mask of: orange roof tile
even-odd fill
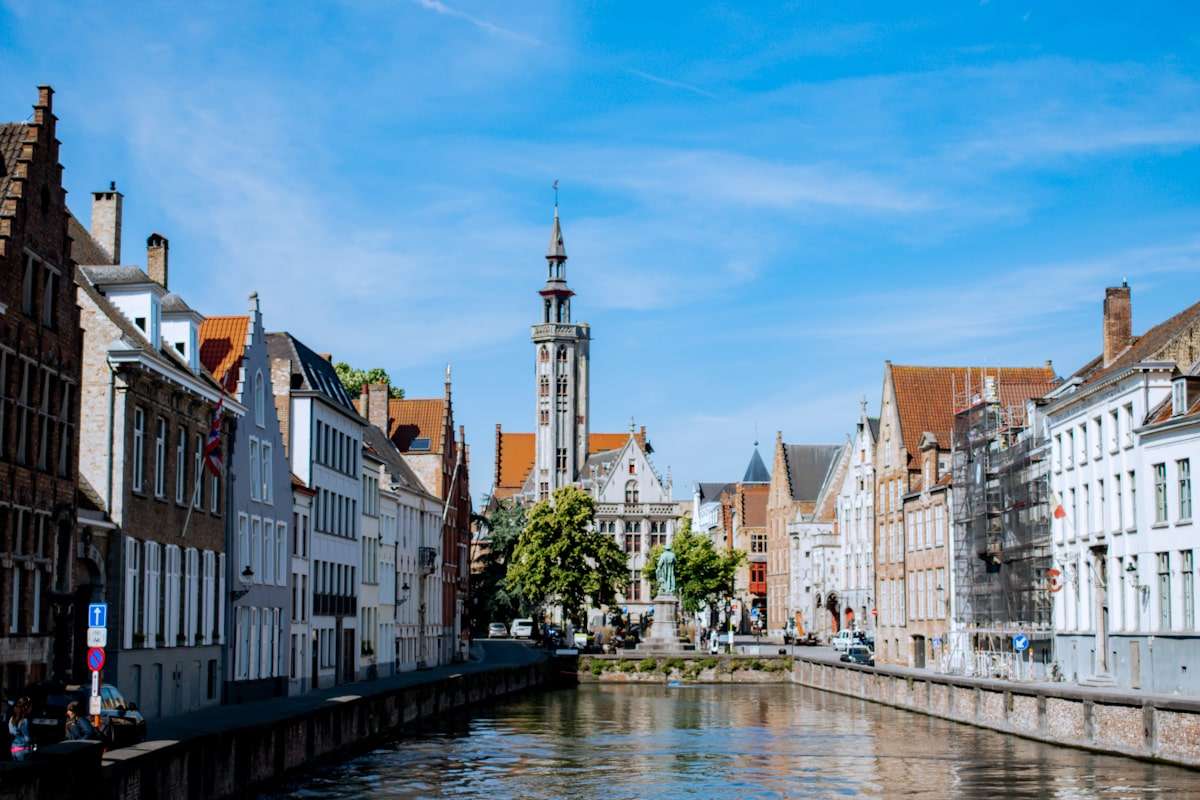
[[[421,438],[429,440],[429,448],[418,452],[443,453],[445,440],[443,427],[445,423],[446,400],[442,399],[403,399],[391,398],[388,405],[389,425],[388,436],[401,452],[410,452],[413,441]]]
[[[223,386],[231,369],[239,368],[244,355],[249,316],[219,316],[206,318],[201,324],[199,333],[200,341],[200,361]]]
[[[496,472],[493,492],[496,497],[503,499],[519,492],[523,486],[536,461],[536,442],[534,433],[522,432],[503,432],[498,427],[496,446]],[[619,449],[629,438],[629,433],[590,433],[589,438],[589,455]],[[633,435],[641,447],[646,448],[646,435],[644,428]]]
[[[935,435],[940,449],[950,449],[954,415],[955,390],[964,391],[969,370],[971,385],[977,385],[985,377],[995,377],[1000,401],[1003,405],[1018,405],[1033,397],[1040,397],[1056,386],[1058,382],[1051,367],[938,367],[891,365],[894,392],[903,443],[911,459],[919,453],[921,437],[927,430]]]

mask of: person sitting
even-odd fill
[[[66,739],[71,741],[84,740],[93,740],[100,741],[102,737],[86,715],[81,714],[81,707],[79,701],[71,701],[67,707],[67,719],[65,725],[65,731]]]

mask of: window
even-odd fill
[[[1187,410],[1186,393],[1186,383],[1182,380],[1175,380],[1172,385],[1172,414],[1177,416],[1182,414]]]
[[[1169,553],[1163,552],[1157,554],[1159,605],[1160,617],[1159,622],[1161,631],[1169,631],[1171,627],[1171,582]]]
[[[1183,608],[1183,628],[1191,631],[1195,626],[1194,574],[1194,555],[1192,550],[1185,550],[1180,552],[1181,560],[1182,594]]]
[[[263,374],[260,369],[256,374],[254,382],[254,406],[256,423],[258,427],[265,427],[265,395]]]
[[[203,447],[203,435],[197,434],[195,438],[195,449],[193,453],[193,473],[194,487],[193,504],[196,509],[202,508],[202,469]]]
[[[1124,439],[1123,443],[1126,448],[1133,446],[1133,430],[1134,426],[1133,417],[1133,404],[1129,403],[1124,406],[1124,416],[1125,420],[1124,431]]]
[[[1064,457],[1064,468],[1071,469],[1074,461],[1075,445],[1075,436],[1073,430],[1067,430],[1066,435]]]
[[[1081,523],[1082,532],[1086,534],[1092,529],[1091,509],[1090,498],[1090,486],[1086,484],[1082,486],[1083,498],[1083,515],[1079,520]]]
[[[1137,490],[1136,479],[1136,473],[1132,470],[1128,472],[1128,483],[1130,499],[1130,507],[1131,511],[1130,520],[1130,527],[1136,529],[1138,517],[1138,509],[1136,501],[1136,494]]]
[[[260,494],[264,503],[273,503],[273,486],[272,445],[265,441],[261,443],[262,463],[261,477],[262,483]]]
[[[1102,442],[1103,438],[1102,433],[1102,418],[1098,416],[1094,418],[1093,423],[1094,458],[1099,459],[1102,455]]]
[[[557,448],[556,453],[556,469],[561,472],[567,470],[567,448]]]
[[[57,300],[59,276],[57,272],[48,265],[44,265],[43,278],[43,288],[41,321],[43,326],[52,329],[57,328]]]
[[[549,425],[549,412],[546,408],[539,411],[539,423],[542,425]]]
[[[143,488],[144,468],[144,411],[140,408],[135,408],[134,415],[133,450],[133,457],[132,462],[133,474],[132,478],[134,491],[140,492]]]
[[[250,437],[249,442],[250,489],[251,499],[257,501],[262,500],[262,480],[259,441],[256,438]]]
[[[1190,480],[1190,459],[1181,459],[1176,462],[1178,486],[1178,516],[1180,520],[1190,520],[1192,516],[1192,492]]]
[[[287,536],[287,526],[285,522],[278,522],[276,525],[276,555],[277,559],[276,572],[276,583],[280,586],[286,586],[287,566],[287,552],[286,548]]]
[[[629,504],[638,503],[639,501],[639,488],[636,480],[631,480],[626,483],[625,490],[625,502]]]
[[[124,549],[126,576],[125,583],[124,624],[123,629],[124,647],[128,649],[141,644],[141,596],[140,585],[141,569],[140,558],[141,552],[140,541],[126,537]],[[15,615],[10,628],[11,632],[17,632]],[[15,572],[13,577],[18,577],[21,573]],[[17,609],[14,603],[14,615]]]
[[[1081,464],[1086,462],[1088,455],[1088,423],[1084,422],[1079,428],[1079,442],[1080,446],[1079,455],[1079,461]]]
[[[186,481],[186,446],[187,433],[185,429],[180,428],[178,433],[176,453],[175,490],[175,496],[176,502],[181,504],[185,503]]]
[[[549,377],[545,375],[539,377],[539,396],[544,397],[549,397]]]
[[[1116,531],[1122,531],[1124,528],[1124,508],[1122,488],[1122,476],[1118,473],[1113,475],[1114,495],[1114,503],[1116,514]]]
[[[751,553],[766,553],[767,549],[767,535],[764,533],[751,533]]]
[[[1106,507],[1105,502],[1106,498],[1105,487],[1105,483],[1103,479],[1098,479],[1097,484],[1098,524],[1097,531],[1102,533],[1107,529],[1108,521],[1105,514]]]
[[[209,509],[210,513],[215,515],[219,513],[219,502],[220,490],[219,476],[215,474],[210,474],[210,491],[209,493],[210,505]]]
[[[155,442],[155,496],[161,498],[165,497],[167,430],[166,421],[161,417],[157,419]]]
[[[1110,414],[1109,427],[1109,444],[1111,452],[1116,452],[1118,448],[1119,436],[1119,414],[1117,410],[1113,410]]]
[[[642,582],[640,574],[636,570],[632,570],[629,576],[629,593],[628,600],[640,601],[642,598]]]
[[[1154,476],[1155,498],[1155,523],[1161,523],[1166,522],[1167,518],[1167,488],[1166,467],[1165,463],[1153,464]]]
[[[256,517],[251,517],[250,556],[250,565],[254,574],[253,581],[256,583],[262,583],[263,567],[261,562],[262,546],[262,522],[260,518]]]
[[[1063,465],[1063,443],[1061,434],[1057,434],[1054,439],[1053,452],[1053,467],[1056,472],[1061,470]]]

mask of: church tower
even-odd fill
[[[539,293],[541,301],[541,321],[531,327],[535,361],[536,435],[536,454],[532,488],[538,500],[547,498],[554,490],[577,481],[584,471],[588,454],[589,406],[589,356],[590,330],[588,324],[572,324],[570,305],[574,292],[569,289],[566,278],[566,255],[556,202],[549,246],[546,255],[548,273],[546,283]]]

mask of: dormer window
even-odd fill
[[[1177,416],[1185,413],[1187,409],[1187,383],[1185,378],[1177,378],[1172,385],[1172,415]]]
[[[146,317],[135,317],[135,323],[143,332],[147,332],[146,323]]]

